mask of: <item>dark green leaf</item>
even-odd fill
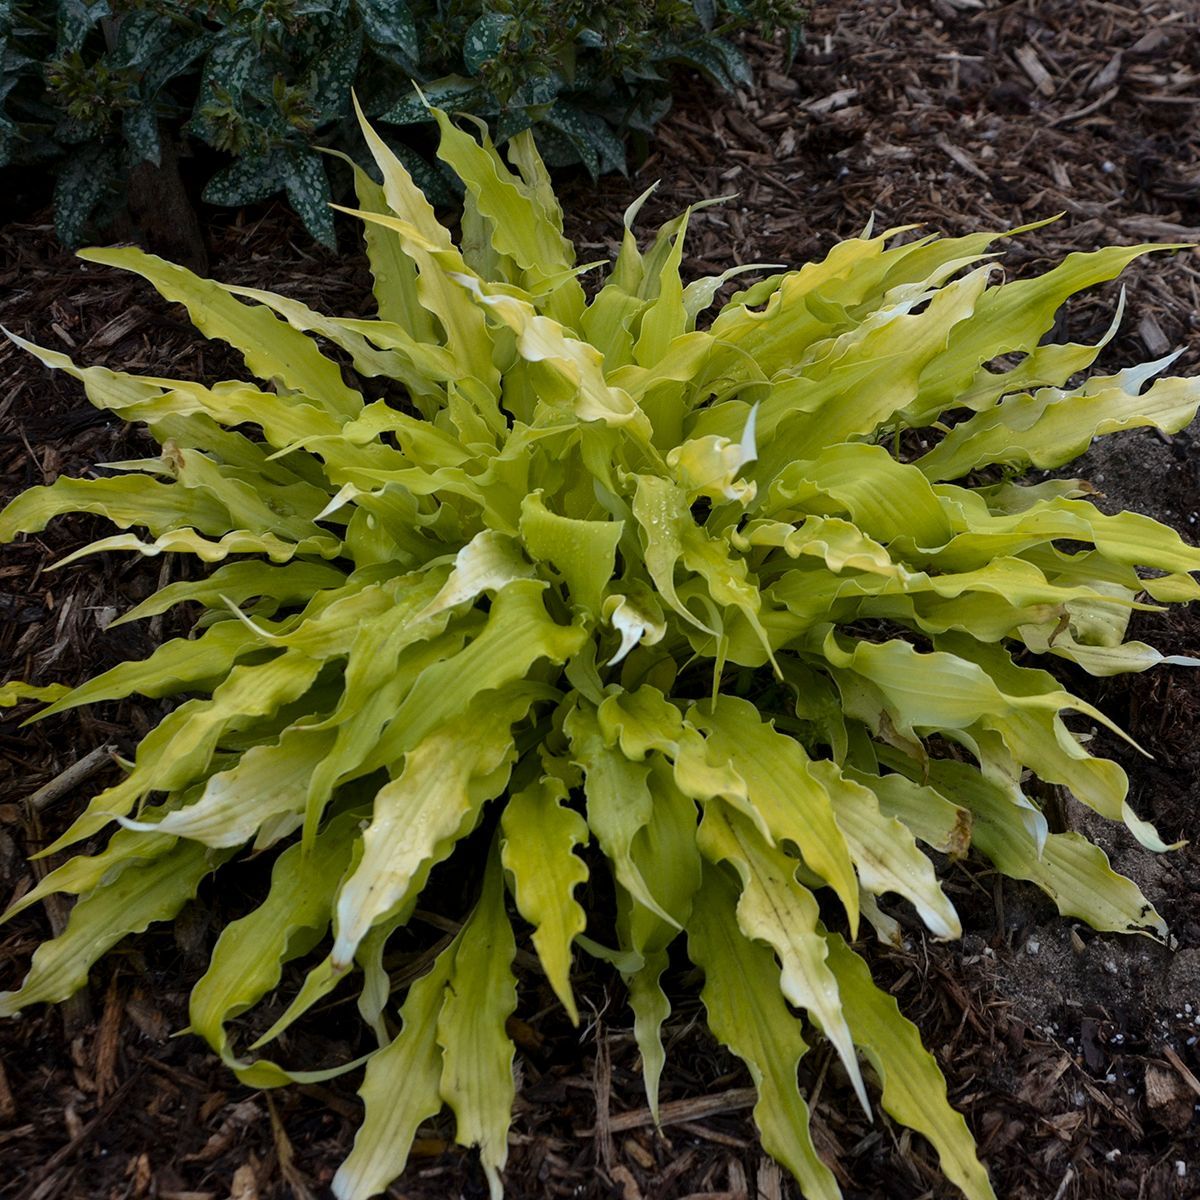
[[[432,204],[444,207],[451,207],[459,205],[461,192],[456,189],[448,176],[438,167],[433,166],[424,158],[410,147],[387,139],[390,147]]]
[[[7,166],[11,162],[13,155],[13,148],[17,138],[17,127],[5,116],[0,113],[0,168]]]
[[[20,81],[24,73],[24,69],[32,64],[33,60],[19,54],[10,46],[0,47],[0,102],[4,99]]]
[[[562,134],[576,150],[579,159],[593,177],[610,170],[625,170],[624,146],[601,117],[560,101],[554,105],[545,119],[545,123]]]
[[[369,116],[373,117],[378,109],[386,106],[406,90],[408,81],[420,74],[417,60],[399,48],[378,43],[370,43],[370,49],[373,56],[389,67],[397,69],[395,73],[385,69],[386,78],[380,78],[378,71],[373,72],[369,85],[373,93],[378,90],[389,98],[375,106],[368,106],[366,98],[360,95],[360,100]],[[405,88],[396,87],[397,77],[405,83]],[[360,88],[364,85],[361,75],[355,86]]]
[[[693,8],[701,24],[706,31],[711,31],[715,23],[717,14],[717,7],[716,0],[693,0]]]
[[[504,113],[496,123],[495,140],[498,144],[505,142],[533,124],[533,120],[527,112],[520,110]]]
[[[211,204],[234,207],[257,202],[279,190],[282,185],[280,166],[281,153],[277,151],[264,155],[239,157],[218,172],[210,179],[203,192],[202,199]]]
[[[282,175],[286,192],[292,207],[301,218],[310,235],[330,249],[337,248],[330,205],[332,197],[324,163],[317,152],[304,149],[286,151],[282,164]]]
[[[373,42],[383,45],[396,47],[412,60],[419,58],[419,46],[416,26],[408,6],[403,0],[356,0],[358,11],[368,38]]]
[[[157,13],[147,9],[124,14],[120,20],[116,46],[109,58],[114,68],[147,68],[167,51],[170,44],[177,36],[173,23],[166,21]]]
[[[535,136],[538,149],[546,165],[554,169],[566,167],[578,164],[582,161],[579,152],[571,141],[563,134],[543,121],[536,125]]]
[[[739,86],[749,87],[753,85],[753,73],[748,62],[737,47],[730,42],[723,39],[716,39],[711,44],[711,48],[724,64],[726,72]]]
[[[492,115],[498,111],[498,105],[490,93],[478,83],[458,76],[448,76],[421,87],[429,103],[449,111],[468,111],[478,115]],[[378,119],[391,124],[400,125],[421,123],[432,120],[426,106],[415,92],[380,115]]]
[[[477,19],[467,31],[463,41],[462,55],[464,64],[472,74],[478,74],[483,65],[498,56],[513,19],[505,13],[488,12]]]
[[[320,33],[328,33],[345,25],[350,7],[349,0],[298,0],[289,9],[294,16],[302,16],[306,18],[305,28],[314,30]]]
[[[694,41],[683,45],[672,43],[666,44],[660,54],[661,59],[693,67],[723,88],[731,91],[740,86],[750,86],[753,77],[749,67],[742,55],[731,44],[719,39],[712,39],[707,42]]]
[[[58,54],[69,54],[80,49],[89,32],[103,18],[112,15],[108,0],[58,0]]]
[[[624,128],[650,134],[670,110],[672,102],[669,92],[661,95],[647,88],[639,98],[637,104],[624,115]]]
[[[58,237],[67,247],[74,248],[81,243],[87,222],[100,203],[115,173],[114,154],[106,148],[93,146],[67,158],[59,172],[54,193],[55,225]]]
[[[131,152],[133,165],[143,162],[150,162],[157,166],[161,161],[161,149],[159,137],[158,116],[155,105],[151,103],[143,103],[137,107],[126,111],[123,116],[122,131]]]
[[[92,126],[69,117],[63,117],[54,128],[53,138],[63,146],[76,146],[91,142],[97,143],[96,133]]]
[[[204,31],[171,46],[149,63],[142,84],[143,95],[154,96],[167,83],[185,71],[198,58],[205,54],[219,35],[209,31]]]
[[[566,86],[564,78],[556,73],[537,76],[524,82],[512,95],[509,102],[509,107],[533,108],[554,103]]]
[[[259,52],[253,40],[248,36],[227,32],[219,36],[212,46],[205,61],[201,83],[188,127],[189,131],[223,148],[217,136],[218,126],[209,109],[215,106],[218,110],[231,107],[240,112],[243,95],[250,84],[256,67],[260,65]]]
[[[245,88],[258,61],[259,51],[250,37],[236,34],[226,34],[218,39],[212,47],[205,62],[202,95],[215,84],[236,97]]]
[[[315,121],[318,125],[333,121],[347,114],[350,109],[350,93],[358,69],[363,43],[362,29],[354,29],[329,47],[319,62],[311,104],[315,110]]]

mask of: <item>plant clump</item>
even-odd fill
[[[652,1110],[664,1066],[665,972],[673,954],[700,967],[709,1028],[751,1071],[762,1141],[813,1200],[841,1194],[814,1145],[796,1067],[814,1034],[832,1044],[857,1094],[930,1140],[948,1177],[972,1200],[995,1195],[936,1064],[856,946],[866,927],[897,942],[897,904],[939,938],[958,937],[961,924],[926,849],[960,857],[970,848],[1101,930],[1165,932],[1159,915],[1086,837],[1049,831],[1037,784],[1061,787],[1156,851],[1167,847],[1129,805],[1122,768],[1090,753],[1065,718],[1112,724],[1045,669],[1059,659],[1101,676],[1178,660],[1125,636],[1131,613],[1197,597],[1200,551],[1146,516],[1099,512],[1079,479],[1020,480],[1025,468],[1059,468],[1099,436],[1140,425],[1178,431],[1200,406],[1198,381],[1160,376],[1169,359],[1069,385],[1105,344],[1041,344],[1063,302],[1158,246],[1078,252],[1039,277],[1006,282],[990,252],[998,234],[901,240],[899,230],[842,241],[821,261],[754,282],[701,321],[731,274],[682,282],[688,210],[640,248],[630,207],[619,255],[589,299],[544,168],[526,131],[500,153],[435,110],[443,158],[466,186],[461,241],[456,245],[405,168],[364,121],[383,184],[354,170],[379,315],[338,320],[271,292],[221,285],[133,249],[90,250],[84,258],[140,273],[210,336],[235,345],[261,384],[145,378],[85,365],[15,338],[45,363],[82,381],[93,404],[146,426],[162,453],[23,493],[0,516],[4,541],[72,511],[102,514],[123,530],[74,553],[193,554],[211,572],[163,588],[120,619],[143,620],[187,601],[203,611],[193,633],[71,689],[9,683],[0,701],[49,700],[40,717],[111,698],[184,696],[50,851],[84,846],[9,908],[9,915],[58,891],[79,896],[64,932],[37,948],[25,983],[0,997],[0,1014],[68,997],[118,940],[178,914],[204,878],[232,859],[261,855],[273,864],[263,902],[224,929],[191,996],[190,1025],[252,1087],[318,1079],[365,1064],[363,1126],[334,1183],[341,1200],[375,1195],[402,1172],[417,1125],[448,1106],[499,1196],[515,1082],[506,1020],[516,1007],[515,948],[527,935],[548,982],[574,1021],[573,955],[607,960],[625,977]],[[274,1061],[266,1047],[334,990],[357,995],[365,1053],[321,1073]],[[434,867],[446,862],[476,885],[450,941],[420,953],[407,931]],[[282,1016],[252,1042],[238,1019],[278,990],[285,963],[308,956]],[[389,971],[398,944],[411,955],[396,994]],[[387,395],[368,403],[356,384],[368,378]]]
[[[140,165],[172,163],[176,143],[196,153],[207,203],[237,207],[283,193],[315,239],[332,246],[331,180],[317,144],[360,154],[350,102],[353,87],[373,120],[403,127],[428,121],[428,110],[413,91],[416,83],[438,104],[487,119],[501,140],[535,124],[542,152],[556,164],[582,163],[592,174],[624,169],[628,136],[644,139],[668,110],[679,69],[692,69],[727,91],[750,83],[750,68],[732,40],[743,29],[782,36],[794,54],[805,14],[797,0],[627,0],[599,5],[569,0],[96,0],[33,3],[0,3],[0,168],[36,163],[54,170],[56,224],[61,240],[76,247],[89,227],[105,224],[124,201],[130,176]],[[431,197],[451,199],[448,182],[410,146],[399,150]]]

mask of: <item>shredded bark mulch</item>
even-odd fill
[[[691,81],[632,178],[566,181],[561,196],[583,261],[616,248],[623,209],[654,180],[661,181],[640,218],[646,230],[696,200],[737,192],[735,200],[692,215],[689,271],[701,275],[746,262],[799,264],[875,219],[877,229],[915,223],[946,233],[1009,228],[1065,214],[1010,244],[1004,269],[1025,272],[1100,244],[1200,240],[1200,7],[1192,0],[825,0],[814,6],[806,49],[789,69],[774,46],[751,44],[760,86],[730,98]],[[998,1195],[1009,1200],[1162,1199],[1200,1196],[1200,851],[1152,856],[1072,808],[1070,820],[1106,845],[1117,867],[1135,876],[1172,926],[1173,944],[1100,935],[1058,917],[1042,894],[998,878],[973,859],[946,869],[966,930],[962,942],[939,946],[907,922],[908,950],[870,950],[877,975],[920,1027],[979,1143]],[[202,972],[215,934],[262,882],[245,870],[207,888],[184,920],[125,943],[95,970],[86,995],[0,1026],[0,1197],[208,1200],[323,1196],[358,1122],[357,1076],[269,1093],[243,1089],[185,1027],[187,986]],[[594,968],[580,982],[586,1021],[572,1029],[536,974],[523,979],[515,1036],[521,1083],[506,1175],[512,1197],[779,1200],[797,1191],[757,1146],[747,1074],[705,1034],[692,972],[676,970],[661,1131],[645,1109],[630,1016],[618,979]],[[106,529],[79,516],[6,548],[0,563],[0,677],[76,682],[184,631],[172,617],[106,630],[111,618],[174,576],[178,564],[97,555],[56,571],[53,563]],[[89,364],[208,380],[241,374],[235,354],[198,338],[185,318],[134,278],[80,263],[57,249],[46,222],[0,232],[0,324]],[[143,700],[74,713],[23,729],[10,711],[0,718],[0,902],[21,893],[52,864],[26,862],[115,771],[163,710]],[[1193,836],[1200,793],[1199,689],[1186,668],[1168,667],[1135,678],[1070,679],[1155,757],[1097,737],[1130,771],[1133,805],[1169,839]],[[78,386],[7,344],[0,348],[0,489],[5,499],[27,486],[149,452],[144,436],[91,409]],[[331,313],[369,314],[369,276],[347,224],[340,256],[312,249],[288,212],[270,206],[235,217],[206,212],[214,277],[283,291]],[[894,1200],[952,1196],[929,1147],[879,1114],[866,1121],[832,1053],[819,1048],[803,1064],[817,1140],[849,1197]],[[1080,470],[1108,492],[1108,503],[1154,514],[1195,540],[1200,497],[1197,426],[1171,438],[1135,431],[1093,447]],[[1200,257],[1191,251],[1148,258],[1129,271],[1125,325],[1100,365],[1140,361],[1183,348],[1174,371],[1194,374],[1200,361]],[[487,1195],[481,1172],[443,1120],[423,1128],[410,1169],[391,1194],[411,1200]],[[299,1064],[351,1057],[360,1036],[355,1016],[336,1002],[284,1039],[287,1058]],[[0,928],[0,985],[17,986],[36,944],[65,921],[66,906],[50,904]],[[1171,653],[1200,655],[1200,616],[1187,612],[1145,619],[1137,634]],[[1095,340],[1109,323],[1117,289],[1073,303],[1056,333]]]

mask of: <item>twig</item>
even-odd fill
[[[660,1106],[660,1127],[694,1121],[710,1116],[753,1106],[758,1099],[756,1090],[752,1087],[734,1089],[718,1094],[692,1099],[669,1102]],[[653,1124],[653,1117],[648,1107],[610,1117],[609,1130],[613,1133],[623,1132]],[[574,1130],[575,1136],[588,1137],[595,1135],[594,1128]]]
[[[1094,113],[1108,104],[1120,91],[1119,83],[1111,88],[1094,101],[1080,109],[1054,118],[1047,122],[1048,127],[1054,128],[1081,119]]]
[[[39,813],[80,786],[110,763],[117,748],[115,744],[107,744],[96,748],[75,763],[69,766],[32,794],[29,798],[29,802],[34,811]]]

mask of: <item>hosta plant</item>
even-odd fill
[[[73,510],[101,514],[124,530],[73,553],[191,554],[212,569],[164,588],[120,619],[141,620],[186,602],[202,612],[193,633],[69,690],[10,683],[4,701],[51,700],[40,716],[130,695],[183,698],[48,853],[84,846],[18,899],[10,914],[58,891],[79,896],[64,932],[38,948],[22,986],[0,996],[0,1013],[67,998],[119,939],[177,915],[205,877],[233,859],[262,858],[262,903],[224,929],[191,996],[190,1025],[252,1087],[323,1078],[365,1063],[363,1125],[334,1185],[340,1198],[373,1196],[402,1171],[416,1128],[447,1106],[499,1195],[514,1097],[515,946],[528,935],[547,982],[576,1021],[571,968],[579,952],[606,960],[625,978],[650,1106],[656,1110],[669,1005],[662,978],[671,959],[699,967],[709,1027],[754,1077],[761,1139],[812,1199],[838,1196],[836,1177],[814,1149],[796,1067],[814,1035],[830,1041],[857,1096],[930,1139],[950,1180],[974,1200],[994,1194],[937,1066],[855,946],[868,926],[891,942],[915,916],[939,939],[961,929],[926,847],[958,857],[970,848],[1101,930],[1163,932],[1158,914],[1082,835],[1049,830],[1038,799],[1052,784],[1159,850],[1157,832],[1129,808],[1121,767],[1092,755],[1068,722],[1110,723],[1045,669],[1062,659],[1096,675],[1143,670],[1163,656],[1124,635],[1131,612],[1195,598],[1200,551],[1142,515],[1101,513],[1077,479],[1018,480],[1024,467],[1058,468],[1100,435],[1139,425],[1179,430],[1200,404],[1196,381],[1155,377],[1166,361],[1066,385],[1096,359],[1098,345],[1040,343],[1061,303],[1154,247],[1076,253],[1041,277],[1006,282],[990,251],[997,236],[851,238],[820,261],[755,283],[701,321],[727,277],[681,280],[687,212],[639,249],[631,206],[618,259],[589,298],[542,165],[525,133],[502,155],[437,112],[442,156],[466,185],[458,246],[400,164],[367,127],[384,183],[356,174],[379,316],[336,320],[272,292],[219,285],[133,249],[89,250],[86,259],[140,273],[211,337],[233,343],[260,384],[127,376],[21,342],[47,365],[80,379],[94,404],[146,426],[162,453],[24,492],[0,516],[6,541]],[[267,1056],[273,1039],[333,991],[358,996],[363,1056],[317,1072]],[[439,863],[470,884],[471,907],[440,914],[458,932],[427,950],[415,907],[439,905]],[[273,1023],[235,1020],[275,994],[291,960],[283,1012]]]

